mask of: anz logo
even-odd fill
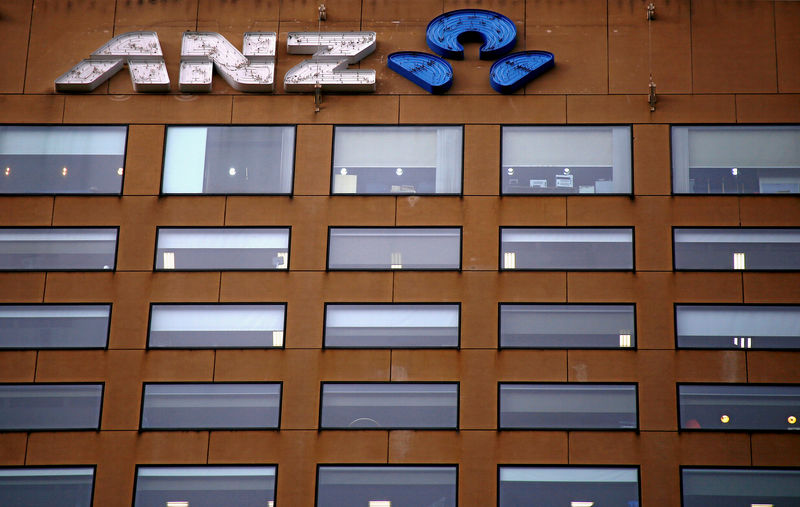
[[[554,54],[543,51],[525,51],[508,54],[516,44],[517,33],[515,24],[507,17],[491,11],[475,9],[463,9],[442,14],[429,23],[426,32],[427,45],[436,53],[446,58],[464,60],[464,50],[461,41],[479,38],[484,42],[480,49],[480,60],[500,59],[493,64],[490,70],[490,83],[493,89],[501,93],[512,93],[554,66]],[[428,53],[408,51],[392,53],[388,58],[388,67],[431,93],[437,94],[446,92],[452,86],[454,75],[452,67],[444,58]]]
[[[463,9],[442,14],[429,23],[426,36],[429,47],[444,58],[464,59],[462,41],[481,38],[480,58],[487,60],[500,59],[491,66],[490,84],[499,93],[511,93],[554,66],[554,54],[542,51],[525,51],[508,54],[516,43],[517,29],[510,19],[498,13],[476,9]],[[182,37],[179,85],[180,92],[211,92],[214,70],[234,89],[245,92],[270,92],[274,90],[277,35],[273,32],[248,32],[244,34],[241,52],[223,36],[214,32],[187,32]],[[349,69],[349,65],[357,63],[375,51],[377,37],[375,32],[290,32],[287,37],[287,53],[312,55],[286,72],[283,85],[287,92],[315,92],[321,90],[356,92],[375,91],[377,73],[372,69]],[[138,31],[117,35],[54,81],[57,92],[90,92],[109,79],[127,64],[135,92],[170,92],[170,82],[158,35],[154,32]],[[446,60],[437,55],[419,52],[397,52],[389,55],[388,67],[431,93],[444,93],[453,83],[453,69]]]

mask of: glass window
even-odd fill
[[[757,305],[675,305],[677,346],[681,348],[726,349],[800,349],[800,306],[783,305],[779,306]]]
[[[631,179],[631,128],[627,126],[511,126],[502,128],[502,194],[630,194],[632,190]]]
[[[720,270],[724,271],[737,270],[800,270],[800,229],[717,228],[674,228],[674,264],[676,270]]]
[[[421,228],[395,227],[393,228],[330,228],[329,236],[328,268],[334,270],[460,270],[461,228]]]
[[[715,384],[717,385],[678,385],[678,396],[681,429],[698,430],[744,431],[751,430],[780,431],[800,430],[797,420],[800,416],[800,385],[770,385],[766,384],[734,385]]]
[[[0,384],[0,431],[73,430],[94,430],[99,429],[103,388],[103,384]]]
[[[12,507],[91,507],[92,503],[94,476],[94,467],[47,467],[41,468],[26,467],[22,468],[0,468],[0,505]]]
[[[374,507],[409,506],[444,507],[456,507],[457,491],[457,466],[390,466],[384,465],[358,466],[330,465],[318,467],[316,507],[352,507],[357,506]]]
[[[157,233],[156,270],[263,270],[288,269],[290,228],[159,228]]]
[[[461,193],[463,126],[406,126],[400,127],[378,126],[335,127],[332,184],[332,194],[457,194]]]
[[[501,228],[501,257],[500,261],[502,269],[543,270],[633,270],[633,228]]]
[[[335,429],[456,429],[458,425],[458,383],[398,383],[323,383],[320,423],[321,428]]]
[[[118,228],[79,228],[61,227],[59,228],[0,228],[0,270],[9,271],[100,271],[113,270],[115,266]]]
[[[579,383],[567,384],[547,383],[543,384],[500,383],[499,388],[500,420],[499,425],[501,429],[539,429],[543,428],[564,429],[634,429],[638,427],[637,399],[637,388],[635,384],[599,384]]]
[[[673,193],[680,194],[795,194],[800,192],[800,126],[690,126],[672,127],[672,157]]]
[[[639,468],[629,467],[536,466],[499,466],[498,507],[513,507],[531,504],[531,499],[548,499],[542,505],[564,507],[581,507],[604,506],[639,507]]]
[[[715,507],[736,506],[759,507],[787,507],[800,505],[800,470],[796,469],[721,468],[682,468],[681,479],[683,499],[683,507]]]
[[[279,428],[281,394],[281,385],[277,383],[213,383],[161,384],[153,383],[144,385],[141,425],[142,429],[216,429]]]
[[[137,466],[134,507],[216,507],[226,505],[240,507],[275,507],[276,466]]]
[[[324,347],[376,348],[456,348],[459,343],[459,319],[460,309],[458,304],[327,304],[326,307]]]
[[[162,189],[164,194],[290,194],[292,190],[295,140],[295,128],[287,126],[272,126],[268,127],[250,126],[235,127],[215,126],[172,126],[167,128]]]
[[[123,126],[0,126],[0,194],[120,194],[122,190],[127,127]]]
[[[152,348],[265,348],[282,347],[284,340],[285,304],[155,304],[151,308],[148,346]]]
[[[111,305],[95,305],[79,304],[73,305],[53,304],[13,305],[0,305],[0,348],[18,349],[73,348],[106,348],[109,330]]]
[[[617,305],[599,304],[500,304],[500,348],[572,348],[591,349],[632,348],[636,346],[635,307],[630,304]]]

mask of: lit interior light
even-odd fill
[[[121,167],[117,169],[117,174],[120,176],[122,176],[124,171],[125,170]]]
[[[631,347],[632,342],[631,338],[631,334],[623,333],[622,332],[619,336],[620,347]]]
[[[797,418],[796,417],[792,415],[787,418],[787,422],[790,424],[794,424],[797,422]]]
[[[236,175],[237,171],[235,167],[230,167],[228,171],[228,173],[230,176],[234,176]]]
[[[167,501],[166,503],[166,507],[189,507],[189,502],[187,501]]]
[[[391,507],[391,501],[387,500],[370,500],[369,503],[368,507]]]
[[[504,264],[503,262],[504,269],[516,269],[516,252],[504,252]]]
[[[568,174],[570,173],[570,169],[568,168],[564,168],[564,174]]]
[[[731,172],[734,176],[738,175],[738,168],[732,168]]]
[[[67,176],[68,172],[68,168],[67,167],[63,167],[61,171],[62,176]]]
[[[755,503],[751,504],[751,507],[774,507],[774,504],[758,503]]]
[[[514,174],[514,169],[513,167],[509,167],[507,170],[507,174],[510,176]]]
[[[594,506],[594,502],[590,501],[573,501],[570,503],[570,507],[592,507]]]
[[[402,257],[401,252],[392,252],[391,255],[391,269],[402,269]]]
[[[5,176],[9,176],[11,172],[11,168],[10,167],[6,167],[4,172]]]
[[[395,172],[397,176],[402,176],[403,172],[403,169],[401,168],[397,168]]]
[[[283,344],[283,335],[284,335],[283,331],[280,331],[277,330],[273,331],[273,346],[276,347],[281,347]]]
[[[726,424],[730,421],[730,417],[727,415],[723,415],[720,417],[720,421],[725,424]]]
[[[340,173],[340,174],[344,176],[345,175],[347,175],[347,169],[345,168],[341,168]]]
[[[175,269],[175,256],[174,252],[163,252],[163,269]]]
[[[733,254],[733,270],[745,270],[745,253],[737,252]]]

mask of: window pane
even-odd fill
[[[458,126],[420,127],[359,126],[355,127],[335,127],[335,133],[332,190],[332,194],[457,194],[461,192],[462,167],[462,148],[463,128]]]
[[[501,269],[562,270],[633,270],[633,228],[501,228]]]
[[[353,270],[364,269],[387,270],[393,269],[416,270],[460,270],[460,255],[461,231],[457,228],[330,228],[328,264],[329,269],[342,269]]]
[[[756,385],[678,385],[678,392],[681,429],[737,431],[752,430],[784,431],[800,429],[797,419],[800,415],[800,386]]]
[[[194,228],[190,229],[174,228],[160,228],[157,235],[156,270],[261,270],[288,269],[289,228]]]
[[[39,304],[37,305],[0,305],[0,348],[20,349],[25,348],[35,349],[54,348],[105,348],[107,343],[111,305],[55,305]]]
[[[117,241],[117,228],[0,228],[0,270],[13,271],[46,271],[71,270],[94,271],[114,270]]]
[[[454,383],[445,384],[397,383],[322,384],[322,400],[321,427],[331,429],[392,429],[407,428],[411,429],[426,428],[456,429],[458,424],[458,385]]]
[[[273,507],[275,499],[275,488],[276,466],[154,466],[150,467],[138,466],[137,471],[134,507],[217,507],[225,505],[240,507]]]
[[[99,428],[103,388],[103,384],[0,384],[0,430],[8,431],[45,430],[57,429],[94,430]]]
[[[162,193],[217,194],[258,193],[263,194],[290,194],[292,189],[295,135],[295,128],[286,126],[260,127],[213,127],[194,126],[190,127],[167,127]]]
[[[677,270],[800,270],[800,229],[713,228],[675,228],[674,233],[674,263]]]
[[[631,130],[629,126],[603,127],[502,127],[502,194],[631,194]]]
[[[720,469],[684,468],[681,473],[683,500],[683,507],[699,507],[762,506],[787,507],[800,505],[800,470],[718,468]]]
[[[270,348],[283,346],[285,306],[280,304],[270,305],[261,304],[245,305],[212,304],[204,305],[181,305],[165,304],[152,306],[148,347],[154,348]]]
[[[94,469],[90,467],[37,468],[31,467],[22,468],[0,468],[0,505],[11,507],[91,507],[94,477]]]
[[[589,467],[569,466],[547,467],[540,466],[530,467],[510,467],[499,468],[499,497],[498,506],[503,507],[514,507],[531,504],[531,499],[547,499],[537,505],[559,507],[581,507],[602,506],[639,507],[639,486],[638,469],[630,467]]]
[[[281,384],[209,383],[192,383],[188,384],[145,384],[141,428],[146,429],[153,429],[274,428],[279,426],[281,391]]]
[[[679,348],[752,349],[800,349],[800,306],[730,305],[677,305],[675,309],[677,342]]]
[[[516,428],[599,429],[634,429],[638,426],[637,405],[637,389],[635,384],[621,385],[597,384],[500,384],[500,429]]]
[[[457,347],[459,338],[459,306],[455,304],[432,305],[394,304],[331,304],[326,306],[324,347],[395,348],[409,347],[416,348],[432,348]]]
[[[500,309],[500,346],[507,348],[628,348],[636,347],[634,305],[589,305],[569,304],[565,305],[547,304],[501,304]]]
[[[373,507],[409,506],[455,507],[457,495],[457,470],[455,466],[396,466],[374,465],[372,466],[322,466],[318,467],[317,507],[352,507],[356,506]]]
[[[0,194],[120,194],[122,189],[127,128],[123,126],[0,126]]]
[[[673,192],[685,194],[784,194],[800,192],[800,126],[697,126],[693,127],[672,127]]]

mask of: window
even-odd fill
[[[800,349],[800,305],[676,305],[675,309],[677,348],[724,349]]]
[[[121,126],[0,126],[0,194],[121,194],[124,169],[127,127]]]
[[[275,507],[276,471],[276,466],[198,466],[137,466],[136,473],[134,507],[207,507],[227,505],[241,507]]]
[[[0,431],[78,430],[99,430],[101,407],[103,392],[103,384],[37,384],[0,384]]]
[[[283,347],[286,304],[154,304],[151,309],[148,347],[153,348],[264,348]]]
[[[777,228],[674,228],[674,264],[676,270],[714,270],[718,271],[745,270],[769,271],[774,270],[800,270],[800,229]]]
[[[639,469],[634,467],[545,466],[500,466],[499,470],[498,507],[514,507],[524,505],[530,505],[531,499],[547,499],[546,505],[572,507],[613,506],[639,507]]]
[[[281,392],[281,383],[196,383],[176,384],[149,383],[144,385],[141,424],[142,429],[156,430],[189,429],[274,429],[279,427]]]
[[[683,507],[692,507],[729,506],[738,505],[752,507],[779,507],[800,505],[800,470],[796,469],[725,468],[682,468],[681,473],[681,484]]]
[[[635,384],[592,384],[588,383],[562,384],[553,383],[544,384],[500,383],[499,388],[499,425],[501,429],[634,429],[638,427],[637,388]]]
[[[156,261],[155,265],[157,270],[273,270],[288,269],[290,228],[227,228],[159,228],[157,234]]]
[[[502,128],[502,159],[501,178],[503,194],[630,194],[632,190],[631,128],[627,126],[515,126]]]
[[[92,503],[95,467],[21,467],[19,468],[0,468],[0,505],[11,507],[15,506],[34,507],[91,507]]]
[[[456,429],[458,425],[458,384],[454,383],[323,383],[322,388],[320,427],[326,429]]]
[[[65,304],[46,304],[26,305],[9,304],[0,306],[0,349],[106,348],[110,322],[111,305]]]
[[[361,348],[456,348],[459,343],[459,324],[460,308],[457,304],[326,304],[324,347]]]
[[[43,228],[0,228],[0,270],[9,271],[103,271],[114,270],[115,266],[118,228],[73,228],[69,227]]]
[[[287,126],[272,126],[268,127],[250,126],[233,127],[215,126],[172,126],[167,128],[162,189],[164,194],[290,194],[292,190],[295,140],[295,128]]]
[[[633,270],[633,228],[525,228],[507,227],[501,229],[501,270]]]
[[[630,304],[500,304],[500,348],[571,348],[592,349],[635,348],[636,342],[635,307]]]
[[[380,465],[364,466],[322,465],[318,467],[316,507],[352,507],[356,506],[371,507],[409,506],[456,507],[457,497],[457,466],[436,466]]]
[[[460,270],[461,228],[423,228],[395,227],[393,228],[329,228],[328,270]]]
[[[800,415],[800,385],[773,385],[763,384],[735,385],[711,384],[713,385],[678,385],[678,394],[680,421],[680,428],[684,430],[763,431],[783,431],[800,430],[797,420]]]
[[[672,160],[673,192],[677,194],[795,194],[800,192],[800,126],[738,126],[686,126],[672,127]]]
[[[332,184],[332,194],[461,194],[463,128],[459,126],[406,126],[400,127],[378,126],[335,127]]]

